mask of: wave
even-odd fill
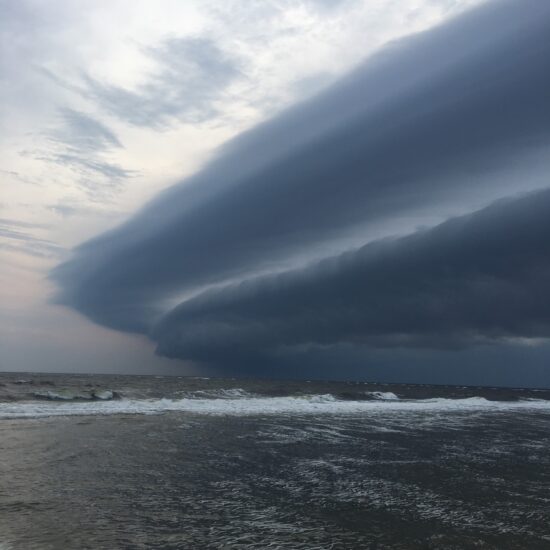
[[[108,401],[90,401],[56,402],[43,401],[10,403],[0,403],[0,419],[33,418],[60,416],[116,415],[125,414],[160,414],[170,412],[182,412],[209,415],[225,415],[230,416],[298,414],[303,415],[329,415],[367,414],[433,411],[438,412],[484,411],[535,410],[550,411],[550,400],[491,401],[481,397],[473,397],[460,399],[438,398],[418,400],[381,399],[377,400],[355,401],[338,400],[330,394],[281,397],[244,397],[228,399],[213,398],[151,399],[124,399]]]
[[[62,390],[54,391],[50,390],[33,392],[33,397],[40,399],[45,399],[53,401],[66,401],[89,400],[102,400],[102,401],[120,398],[119,393],[111,390],[97,389],[92,390],[74,391]]]
[[[383,400],[398,400],[399,398],[396,394],[392,392],[372,391],[366,391],[365,395],[374,399]]]
[[[181,394],[190,399],[203,399],[207,398],[212,399],[239,399],[256,397],[256,395],[241,388],[230,388],[226,389],[196,390],[191,392],[185,391],[180,391]]]

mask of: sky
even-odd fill
[[[550,387],[550,306],[546,286],[550,273],[549,212],[550,77],[546,68],[550,45],[550,5],[536,0],[408,0],[118,1],[0,0],[0,159],[0,369],[10,371],[106,372],[319,378]]]

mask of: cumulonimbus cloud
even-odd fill
[[[485,336],[473,311],[450,310],[447,320],[436,322],[437,312],[444,314],[441,292],[451,289],[439,278],[426,288],[414,273],[400,275],[396,289],[384,286],[385,261],[427,271],[427,261],[437,262],[430,246],[443,252],[436,237],[462,225],[456,220],[427,233],[407,237],[408,241],[383,242],[291,273],[264,278],[263,273],[280,270],[307,257],[326,255],[346,239],[372,241],[375,223],[397,223],[402,217],[437,211],[460,214],[515,190],[503,185],[512,170],[519,177],[512,185],[517,192],[541,187],[542,173],[550,167],[547,153],[550,136],[550,74],[546,68],[550,50],[550,4],[533,0],[506,0],[487,3],[432,30],[390,45],[317,97],[296,106],[229,142],[202,171],[158,196],[127,223],[80,246],[71,259],[52,273],[61,288],[59,300],[99,323],[122,330],[155,334],[161,354],[205,359],[202,333],[212,349],[234,336],[237,346],[277,346],[280,339],[278,325],[302,318],[278,293],[300,287],[299,301],[307,310],[306,297],[320,301],[310,309],[322,314],[315,338],[339,341],[343,332],[357,320],[332,292],[321,290],[329,271],[346,278],[342,263],[368,262],[370,282],[354,287],[367,301],[358,301],[377,316],[369,321],[369,343],[426,339],[432,345]],[[464,284],[451,290],[472,299],[477,289],[466,283],[480,257],[459,253],[463,245],[448,238],[462,262],[446,260]],[[394,292],[404,300],[408,293],[425,310],[431,289],[434,293],[432,316],[424,315],[425,331],[415,319],[413,303],[407,308],[390,299]],[[170,313],[177,297],[199,293],[213,283],[227,286],[223,290],[207,292],[186,301]],[[487,224],[503,229],[492,209],[479,217]],[[394,307],[401,311],[400,328],[388,322]],[[405,243],[414,244],[425,257],[413,259]],[[513,334],[513,326],[497,330],[496,335]],[[265,324],[253,313],[265,311]],[[405,259],[389,258],[397,250]],[[296,284],[304,277],[312,286]],[[253,279],[238,287],[230,283]],[[538,266],[533,256],[530,266]]]
[[[365,344],[382,347],[401,346],[445,347],[518,338],[550,337],[550,294],[547,289],[550,278],[550,189],[520,198],[500,201],[478,212],[449,220],[435,227],[402,237],[383,239],[312,265],[305,269],[261,277],[223,288],[208,291],[182,303],[163,319],[154,331],[160,354],[198,360],[217,358],[231,359],[232,354],[259,353],[306,345]]]

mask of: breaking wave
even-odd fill
[[[396,394],[392,392],[373,391],[372,391],[365,392],[366,395],[374,399],[383,400],[398,400],[399,398]]]
[[[227,389],[212,389],[188,391],[183,391],[179,392],[183,397],[191,399],[239,399],[255,397],[257,395],[240,388],[229,388]]]
[[[276,415],[286,414],[299,415],[350,415],[410,412],[425,412],[497,411],[508,411],[513,409],[550,411],[550,401],[533,399],[516,401],[491,401],[481,397],[472,397],[460,399],[439,398],[412,400],[399,399],[393,394],[372,400],[353,401],[336,399],[332,394],[276,397],[258,397],[243,391],[244,393],[233,392],[231,397],[199,398],[201,397],[174,399],[123,399],[108,401],[89,401],[57,402],[43,401],[8,403],[0,403],[0,419],[35,418],[58,416],[71,416],[137,414],[160,414],[170,412],[180,412],[219,416]]]

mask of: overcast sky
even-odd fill
[[[0,0],[0,182],[1,370],[268,375],[525,385],[550,385],[549,350],[550,303],[545,292],[549,269],[546,175],[549,167],[550,121],[547,107],[550,7],[537,0],[410,0],[114,1]]]

